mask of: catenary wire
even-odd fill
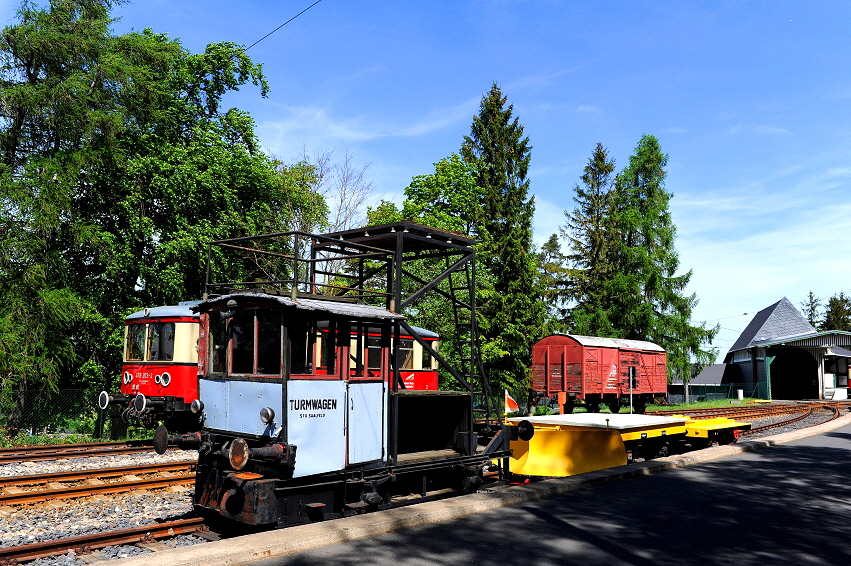
[[[245,49],[246,51],[259,43],[289,23],[308,10],[320,2],[322,0],[316,0],[315,2],[291,18],[279,26],[256,41],[250,45]]]

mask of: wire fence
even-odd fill
[[[708,401],[714,400],[737,399],[739,395],[738,391],[742,390],[742,396],[746,398],[764,399],[768,399],[767,385],[764,383],[750,384],[734,383],[727,384],[707,385],[688,385],[689,398],[689,402]],[[668,402],[671,404],[679,404],[685,402],[685,396],[681,393],[668,393]]]
[[[15,436],[21,434],[29,436],[61,434],[83,434],[98,438],[110,436],[117,438],[127,434],[127,427],[122,425],[110,409],[103,411],[97,407],[96,394],[86,389],[34,390],[22,390],[6,389],[0,391],[0,427],[6,436]]]

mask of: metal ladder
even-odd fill
[[[448,278],[449,292],[451,300],[456,337],[455,352],[460,363],[460,372],[468,378],[471,389],[478,383],[481,387],[481,391],[470,391],[475,396],[483,397],[484,408],[474,408],[474,412],[481,414],[489,423],[495,414],[497,421],[502,422],[498,410],[494,411],[495,406],[489,382],[483,366],[480,342],[475,309],[475,288],[473,284],[475,265],[475,258],[463,265],[463,271],[459,270],[450,274]],[[449,263],[447,258],[447,268]]]

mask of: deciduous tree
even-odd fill
[[[175,40],[147,29],[117,36],[110,32],[112,0],[52,0],[45,8],[25,1],[18,10],[18,22],[4,29],[0,38],[0,222],[5,229],[0,237],[0,318],[6,339],[0,340],[0,375],[30,385],[72,385],[83,376],[92,380],[92,367],[100,368],[100,379],[117,374],[120,355],[117,338],[124,315],[133,309],[199,297],[203,285],[207,241],[289,228],[294,214],[325,210],[269,158],[260,149],[249,114],[221,106],[225,93],[253,83],[264,96],[269,89],[260,66],[251,61],[242,47],[229,42],[210,44],[203,53],[190,53]],[[31,364],[39,355],[17,356],[22,341],[46,360]]]

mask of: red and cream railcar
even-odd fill
[[[126,318],[122,380],[119,393],[110,395],[107,391],[101,392],[98,400],[99,408],[105,409],[112,404],[124,406],[122,416],[125,421],[154,428],[159,420],[164,420],[170,430],[194,430],[200,427],[198,416],[191,412],[191,402],[198,398],[198,364],[197,345],[199,333],[199,315],[190,309],[201,301],[188,301],[172,306],[155,307],[133,313]],[[399,342],[401,374],[406,390],[438,390],[436,362],[421,345],[410,336],[401,336]],[[352,337],[350,375],[379,376],[382,368],[381,351],[381,329],[364,327],[359,330],[363,333],[362,338]],[[317,345],[308,364],[316,369],[317,376],[327,372],[322,352],[327,350],[321,346],[328,329],[318,328],[314,341]],[[438,335],[427,330],[413,327],[434,350],[438,350]],[[237,356],[232,372],[240,373],[240,360]]]
[[[199,316],[189,309],[200,301],[187,301],[177,305],[149,308],[129,315],[125,320],[125,334],[121,383],[119,393],[110,395],[106,390],[99,394],[98,405],[102,410],[113,403],[124,407],[122,415],[125,421],[154,426],[159,419],[166,419],[174,428],[183,428],[197,422],[190,411],[190,403],[198,397],[198,365],[197,348]]]
[[[629,405],[631,393],[634,411],[643,413],[647,405],[653,402],[655,398],[664,397],[667,391],[666,353],[663,348],[650,342],[574,335],[551,335],[533,345],[533,372],[530,402],[535,403],[547,398],[560,406],[560,412],[571,413],[578,400],[583,400],[589,412],[599,412],[601,405],[605,403],[614,414],[623,406]]]

